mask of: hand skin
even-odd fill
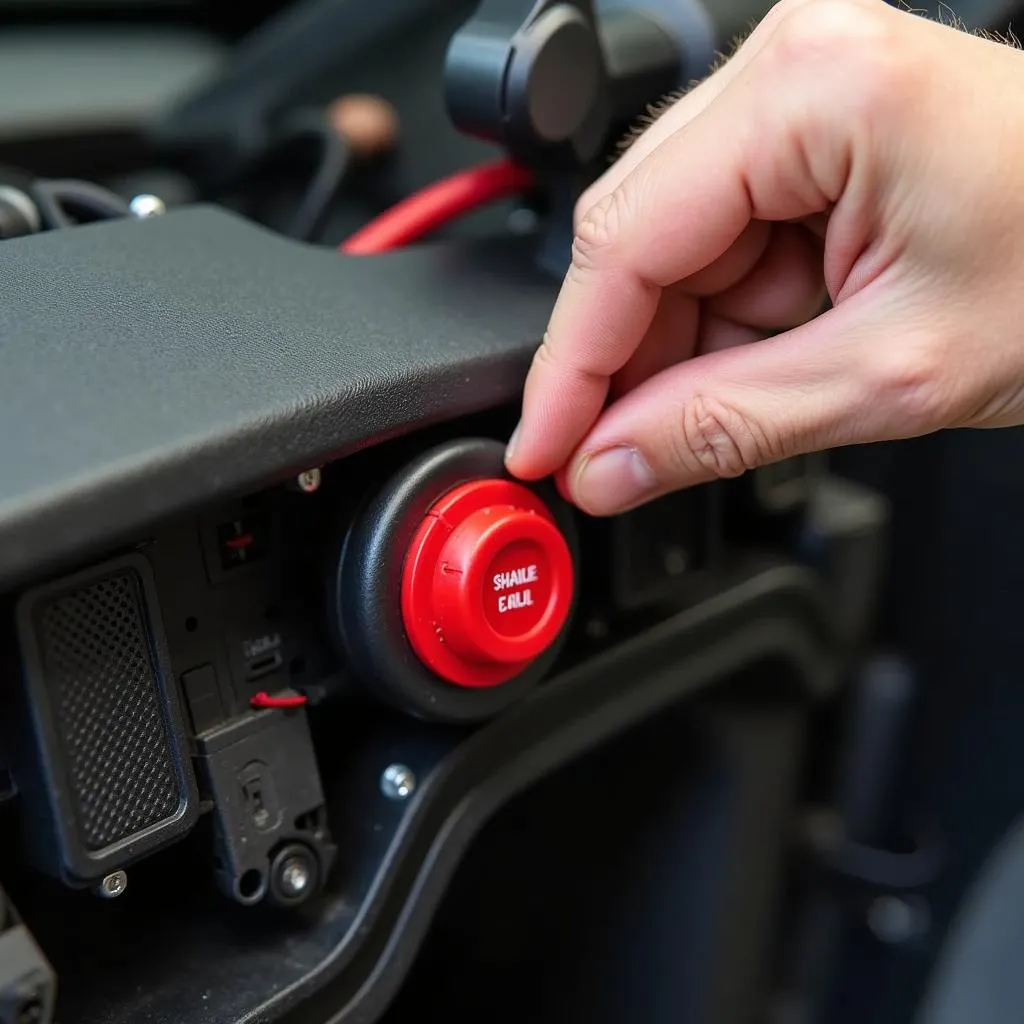
[[[506,454],[509,471],[527,481],[554,473],[564,494],[591,515],[613,515],[663,494],[793,456],[837,446],[914,436],[953,426],[996,427],[1024,423],[1024,51],[872,0],[781,0],[727,62],[658,118],[579,203],[572,263],[526,383],[522,419]]]

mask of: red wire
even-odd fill
[[[533,183],[533,174],[505,159],[465,169],[433,184],[403,200],[359,230],[340,246],[340,252],[356,255],[379,254],[416,241],[460,216],[487,204],[522,192]]]
[[[307,697],[303,695],[285,696],[274,696],[262,691],[253,696],[250,702],[252,707],[262,709],[266,708],[279,709],[284,709],[304,706],[307,702]]]

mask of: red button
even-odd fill
[[[467,687],[485,687],[500,684],[521,672],[556,640],[567,620],[572,603],[574,574],[570,550],[549,509],[535,493],[517,483],[497,479],[476,481],[457,487],[431,509],[414,538],[405,561],[402,585],[402,612],[408,638],[417,656],[433,671],[448,682]]]

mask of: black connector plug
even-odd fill
[[[476,13],[451,40],[445,66],[445,94],[450,117],[460,131],[501,145],[513,161],[538,172],[580,173],[596,166],[607,151],[610,140],[651,103],[690,80],[703,77],[712,65],[715,50],[713,25],[698,0],[611,0],[599,5],[590,0],[483,0]]]

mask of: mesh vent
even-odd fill
[[[158,681],[142,611],[142,591],[137,574],[123,570],[50,600],[39,612],[39,638],[44,657],[46,683],[62,733],[63,747],[85,848],[95,852],[173,816],[182,798],[173,766],[173,754],[162,715]]]

